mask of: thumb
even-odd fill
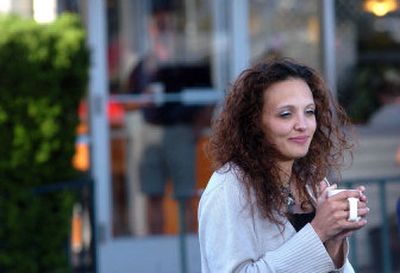
[[[335,189],[337,188],[337,184],[335,184],[331,185],[327,184],[325,180],[322,180],[320,183],[320,194],[318,198],[318,201],[321,202],[325,201],[327,198],[327,192],[330,190]]]
[[[321,193],[328,187],[329,187],[329,185],[324,178],[321,182],[320,180],[319,187],[319,189]]]

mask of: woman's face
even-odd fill
[[[305,156],[307,153],[314,133],[316,129],[315,106],[314,100],[310,89],[306,82],[300,79],[291,78],[274,84],[265,90],[263,98],[264,102],[262,116],[262,124],[265,135],[269,142],[272,143],[277,150],[282,155],[284,160],[293,160]]]

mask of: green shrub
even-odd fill
[[[84,95],[87,85],[89,61],[89,54],[85,44],[85,33],[77,16],[70,14],[63,14],[54,23],[47,25],[40,25],[33,21],[13,16],[0,17],[0,152],[0,272],[28,273],[41,272],[65,272],[69,271],[67,252],[68,234],[70,226],[71,207],[74,200],[74,192],[63,191],[39,195],[32,193],[35,187],[76,178],[79,174],[73,168],[71,163],[74,150],[75,132],[78,121],[77,111],[79,102]]]

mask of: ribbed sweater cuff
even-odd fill
[[[307,272],[326,272],[337,271],[331,259],[319,237],[309,223],[284,244],[275,251],[267,252],[264,256],[265,262],[270,261],[277,272],[294,272],[293,269],[298,273]]]

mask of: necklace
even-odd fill
[[[282,186],[282,192],[285,199],[286,197],[287,213],[293,213],[294,210],[295,200],[291,192],[290,186],[290,182],[289,185],[285,186]]]

